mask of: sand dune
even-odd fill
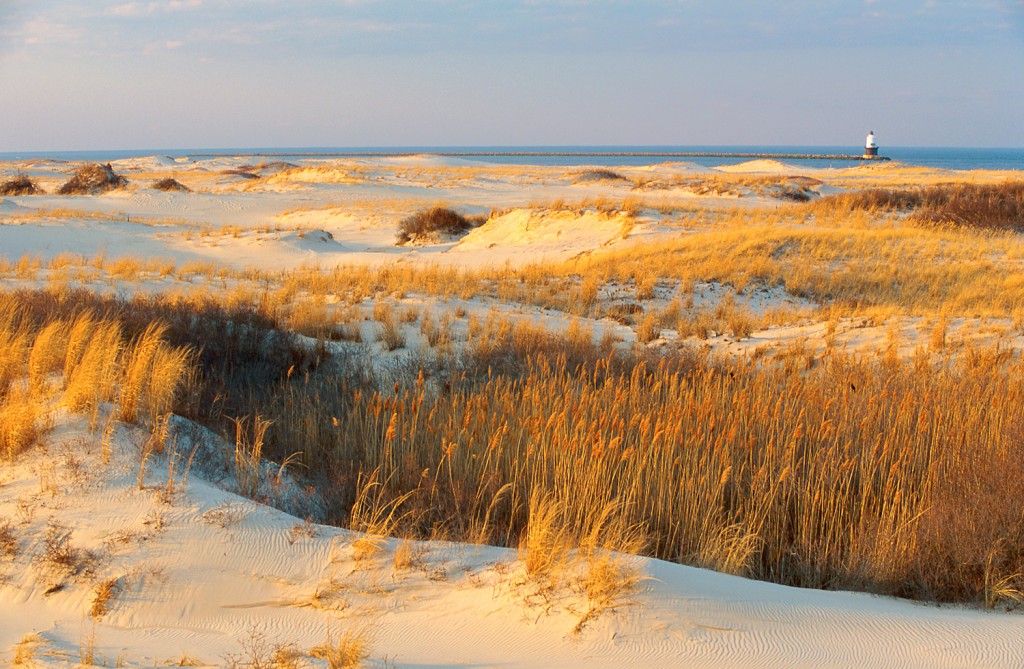
[[[176,664],[184,656],[205,666],[224,666],[230,654],[245,656],[244,642],[256,634],[267,644],[293,644],[302,653],[347,629],[363,629],[370,635],[370,666],[417,667],[691,667],[776,666],[799,667],[1020,667],[1024,661],[1024,617],[926,605],[858,594],[799,590],[647,559],[635,561],[647,579],[642,589],[574,634],[583,604],[574,592],[559,592],[543,608],[527,602],[519,584],[522,568],[514,551],[478,546],[417,542],[418,567],[398,570],[392,562],[397,541],[386,540],[377,556],[357,561],[352,547],[359,534],[312,524],[232,494],[230,476],[213,486],[196,465],[185,485],[169,493],[166,456],[152,457],[142,489],[137,485],[139,428],[118,428],[112,464],[105,465],[83,419],[63,415],[45,444],[3,469],[0,516],[11,519],[20,552],[13,558],[0,558],[0,661],[11,662],[25,635],[36,635],[34,666],[59,667],[75,662],[91,638],[97,659],[130,667]],[[74,548],[93,552],[88,572],[62,577],[46,570],[40,558],[50,526],[67,528]],[[105,614],[90,618],[97,584],[115,578],[118,586]],[[38,471],[52,472],[41,491]]]

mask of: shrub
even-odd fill
[[[167,192],[191,192],[190,189],[173,178],[167,177],[154,182],[151,188]]]
[[[15,196],[36,195],[44,193],[30,178],[23,174],[18,174],[0,184],[0,196]]]
[[[128,185],[127,179],[115,173],[109,163],[105,164],[92,163],[81,167],[68,182],[63,185],[57,192],[61,195],[72,195],[99,194],[112,190],[122,188]]]
[[[435,207],[428,210],[418,212],[401,220],[399,224],[397,239],[397,244],[405,244],[409,242],[435,238],[441,235],[459,235],[464,233],[479,224],[479,221],[468,218],[453,210],[445,207]]]
[[[628,178],[619,173],[609,169],[596,169],[579,173],[574,179],[574,183],[582,183],[596,181],[628,181]]]

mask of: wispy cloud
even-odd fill
[[[140,2],[134,1],[116,5],[107,9],[106,13],[111,15],[127,17],[146,16],[161,12],[169,12],[196,9],[202,6],[204,0],[166,0],[162,2]]]

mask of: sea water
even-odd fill
[[[507,164],[582,166],[650,165],[666,162],[685,162],[707,167],[735,164],[752,159],[748,157],[668,157],[653,154],[676,153],[706,153],[858,155],[863,148],[856,146],[758,146],[693,145],[689,146],[487,146],[309,147],[206,149],[155,149],[35,152],[0,152],[1,161],[43,159],[103,162],[157,155],[174,157],[247,156],[262,159],[285,160],[315,157],[324,159],[361,154],[475,153],[468,159],[481,162]],[[914,147],[882,146],[878,154],[908,165],[957,170],[989,169],[1024,170],[1024,148]],[[853,166],[865,161],[780,158],[786,164],[812,168]]]

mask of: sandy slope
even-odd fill
[[[18,542],[18,556],[0,558],[0,663],[11,663],[25,635],[35,634],[33,667],[75,666],[91,638],[97,660],[120,666],[166,666],[190,657],[206,666],[226,666],[231,655],[244,656],[256,633],[258,645],[291,644],[303,652],[350,629],[366,630],[371,640],[369,666],[408,667],[996,667],[1024,667],[1024,616],[931,606],[858,594],[799,590],[646,559],[635,560],[647,579],[642,589],[573,635],[586,602],[568,590],[533,599],[512,550],[448,544],[415,543],[416,563],[411,569],[394,568],[395,540],[386,541],[377,556],[356,561],[351,532],[311,524],[225,491],[233,484],[216,455],[228,447],[207,436],[183,491],[179,462],[176,492],[167,493],[168,459],[162,456],[150,457],[143,489],[138,487],[139,447],[147,436],[138,428],[120,426],[114,437],[114,458],[104,466],[97,441],[82,418],[60,416],[45,444],[0,469],[0,519],[8,519]],[[49,525],[67,529],[73,549],[94,553],[77,576],[48,566],[42,557]],[[97,583],[116,577],[119,589],[95,624],[90,615]],[[178,451],[192,450],[187,430],[179,432]],[[278,496],[295,505],[294,492],[284,484]],[[307,666],[325,666],[307,657]]]

